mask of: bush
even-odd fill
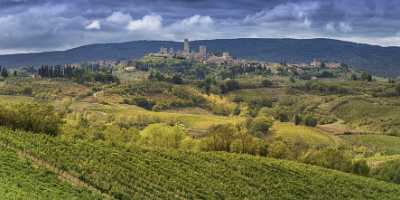
[[[60,127],[62,124],[62,119],[60,115],[55,111],[53,106],[45,104],[31,103],[26,103],[22,104],[18,104],[10,107],[0,106],[0,125],[9,127],[15,129],[21,129],[26,131],[30,131],[38,133],[44,133],[50,135],[56,135],[60,132]]]
[[[334,169],[346,172],[350,172],[352,169],[352,157],[343,150],[335,148],[327,148],[321,150],[313,149],[309,150],[309,152],[305,154],[301,160],[303,162],[309,164],[320,166],[327,168]]]
[[[266,79],[262,81],[261,84],[263,87],[271,87],[273,84],[274,83],[270,80],[268,79]]]
[[[266,156],[268,147],[265,141],[261,139],[253,137],[250,135],[245,135],[244,137],[240,137],[231,142],[230,148],[230,152],[240,153],[244,153],[253,155],[257,155]]]
[[[400,96],[400,84],[397,84],[396,88],[395,86],[395,90],[398,96]]]
[[[361,75],[361,80],[370,82],[371,80],[372,82],[372,76],[369,74],[365,72],[364,71]]]
[[[32,87],[25,87],[22,92],[22,94],[28,96],[32,96],[33,92],[33,91]]]
[[[250,125],[249,130],[252,135],[259,137],[265,136],[269,131],[269,130],[272,126],[272,120],[269,119],[265,117],[258,117],[256,118],[250,122]]]
[[[255,109],[265,107],[272,107],[272,99],[268,97],[257,97],[259,98],[255,98],[250,101],[249,104],[250,107]]]
[[[278,118],[280,122],[289,122],[289,117],[287,113],[281,112],[278,114]]]
[[[293,119],[295,125],[300,125],[302,122],[302,117],[299,115],[295,115],[294,117],[294,121]]]
[[[270,145],[269,146],[268,151],[268,155],[274,158],[283,159],[289,159],[293,158],[293,153],[290,149],[289,145],[282,141],[278,140],[276,140]]]
[[[400,160],[394,160],[396,161],[392,161],[385,163],[381,166],[374,170],[372,173],[374,177],[379,179],[400,184]]]
[[[317,119],[312,116],[308,116],[306,117],[304,122],[306,126],[314,127],[317,126],[318,122]]]
[[[140,133],[139,143],[146,146],[150,147],[161,148],[173,148],[178,149],[181,145],[182,141],[187,137],[185,132],[183,128],[182,127],[178,125],[172,126],[162,123],[157,123],[159,124],[152,124],[147,127],[143,130]]]
[[[153,108],[154,104],[155,103],[151,101],[144,97],[135,97],[132,99],[124,99],[124,103],[132,105],[135,105],[141,107],[145,109],[150,110]]]
[[[229,80],[224,83],[220,85],[220,90],[222,94],[232,91],[240,89],[240,86],[238,81],[234,80]]]
[[[369,167],[366,161],[364,160],[357,160],[359,161],[354,161],[352,165],[352,173],[353,173],[364,176],[368,176],[370,171]]]
[[[234,136],[237,130],[235,128],[232,124],[220,124],[222,125],[218,125],[212,126],[209,130],[209,136],[203,139],[203,148],[204,150],[213,151],[224,151],[229,152],[232,141],[235,139]]]
[[[267,155],[267,145],[265,140],[255,137],[250,134],[244,123],[233,125],[235,124],[226,124],[216,125],[210,128],[210,132],[209,135],[201,140],[201,149],[208,151],[222,151],[239,153],[243,153],[255,155]]]
[[[176,84],[183,84],[183,79],[178,75],[177,74],[173,75],[173,76],[170,80],[171,83]]]

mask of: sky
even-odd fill
[[[21,53],[68,49],[87,44],[131,41],[136,40],[163,40],[180,41],[187,37],[192,40],[207,39],[232,38],[329,38],[387,46],[400,46],[400,0],[394,0],[0,0],[0,54]]]

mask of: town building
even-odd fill
[[[207,47],[202,45],[202,46],[199,47],[199,53],[200,57],[204,58],[202,59],[207,59]]]
[[[190,55],[190,44],[188,39],[184,39],[184,46],[183,53],[186,55]]]

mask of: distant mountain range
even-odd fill
[[[297,63],[307,63],[311,61],[315,58],[325,61],[334,61],[348,64],[354,68],[368,71],[375,74],[386,76],[400,76],[400,47],[385,47],[341,41],[329,39],[292,39],[242,38],[240,39],[224,39],[193,41],[191,43],[191,49],[196,50],[201,45],[206,45],[209,51],[214,52],[219,52],[228,51],[234,56],[239,58],[263,60],[263,61]],[[44,64],[59,64],[78,63],[86,61],[103,60],[114,60],[139,58],[147,53],[158,51],[160,47],[174,48],[175,50],[182,49],[183,44],[179,42],[159,41],[133,41],[131,42],[87,45],[64,51],[59,51],[38,53],[3,55],[0,56],[0,65],[8,67],[16,67],[30,65],[36,66]]]

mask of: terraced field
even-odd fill
[[[381,199],[397,199],[400,194],[400,186],[367,178],[293,162],[245,155],[222,153],[198,153],[164,150],[150,150],[137,147],[133,147],[128,149],[97,143],[81,141],[64,141],[59,138],[36,134],[31,134],[0,129],[0,144],[5,145],[26,152],[73,174],[94,187],[118,199]]]
[[[345,101],[332,110],[333,114],[334,114],[345,121],[354,128],[363,128],[367,132],[389,132],[398,133],[400,126],[400,107],[395,105],[381,104],[377,99],[375,101],[357,98],[350,99]]]
[[[96,116],[100,120],[102,115],[113,115],[117,118],[123,117],[128,119],[133,117],[134,118],[138,116],[144,116],[151,118],[156,118],[163,122],[180,122],[184,124],[187,128],[195,130],[207,130],[211,126],[217,124],[232,123],[242,118],[238,117],[228,117],[220,116],[209,114],[193,114],[174,112],[158,112],[146,110],[137,106],[116,104],[110,105],[95,104],[91,103],[81,102],[77,102],[72,105],[72,109],[78,112],[89,111],[93,111],[97,112]]]
[[[273,126],[274,133],[273,137],[280,137],[285,140],[293,142],[300,140],[312,146],[318,146],[322,145],[327,146],[333,146],[341,144],[344,142],[341,138],[335,136],[327,134],[316,128],[309,127],[303,126],[297,126],[291,123],[284,123],[276,122]]]
[[[56,175],[43,169],[35,167],[28,161],[23,159],[14,151],[0,147],[0,193],[1,199],[8,200],[29,200],[33,199],[48,200],[61,199],[82,200],[103,199],[100,195],[91,192],[82,188],[78,188],[71,185],[58,179]]]
[[[391,136],[383,135],[345,135],[347,136],[342,136],[340,137],[356,145],[363,145],[375,150],[378,151],[384,152],[384,153],[389,155],[400,154],[400,137]]]
[[[372,169],[376,168],[388,162],[390,162],[400,160],[400,155],[397,154],[397,155],[384,156],[380,155],[375,156],[366,158],[363,159],[366,160],[369,167]]]

